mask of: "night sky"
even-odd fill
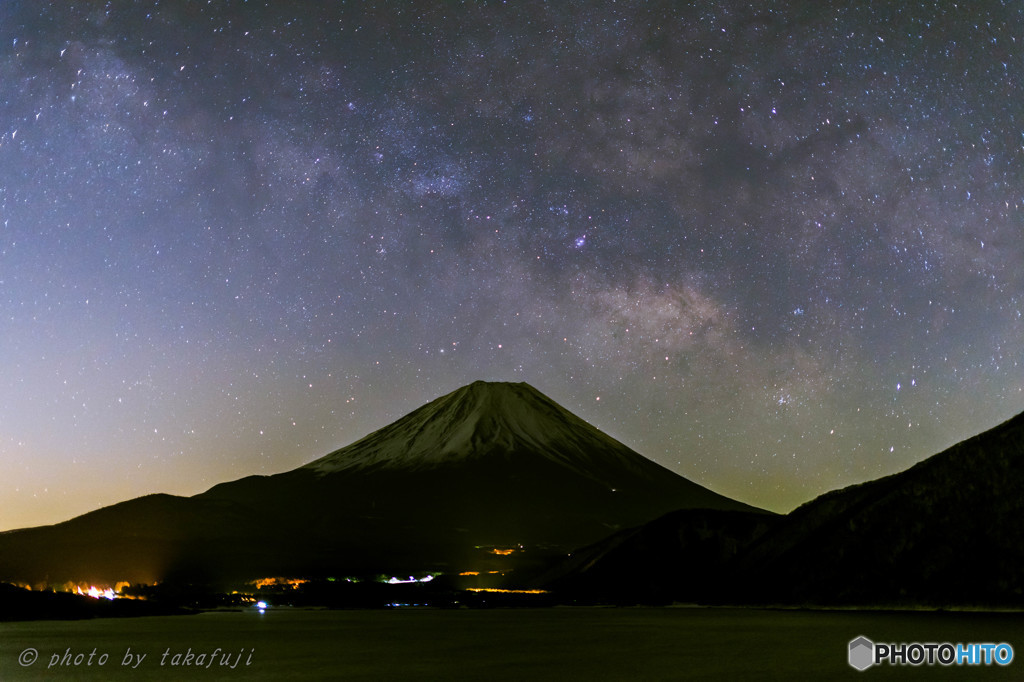
[[[1024,8],[1017,2],[597,2],[364,3],[200,1],[77,2],[26,0],[0,3],[0,529],[49,523],[152,491],[193,495],[227,479],[289,470],[355,440],[428,401],[475,379],[525,381],[638,452],[720,493],[783,512],[827,490],[893,473],[1024,410]]]

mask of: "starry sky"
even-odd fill
[[[525,381],[646,456],[723,494],[782,513],[830,489],[893,473],[1024,410],[1024,7],[1011,2],[447,2],[11,1],[0,4],[0,529],[50,523],[149,492],[196,494],[225,479],[290,470],[369,433],[441,394],[477,379]]]

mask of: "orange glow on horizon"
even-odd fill
[[[59,592],[65,592],[99,599],[103,598],[111,600],[116,599],[147,600],[144,596],[124,594],[124,590],[129,588],[134,584],[127,581],[117,581],[113,587],[105,586],[101,587],[94,584],[83,583],[79,584],[72,581],[52,586],[42,584],[34,587],[23,584],[19,586],[42,591],[49,589]]]
[[[255,580],[250,582],[256,589],[261,589],[265,587],[288,587],[292,589],[296,589],[300,586],[309,582],[307,579],[299,579],[279,577],[269,577]]]

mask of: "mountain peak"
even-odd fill
[[[486,485],[492,497],[503,489],[511,500],[524,487],[536,494],[542,488],[550,488],[563,506],[575,495],[586,497],[585,489],[601,497],[600,507],[611,503],[604,495],[613,495],[619,506],[629,498],[645,509],[652,500],[662,499],[664,511],[680,507],[751,509],[745,505],[712,492],[651,461],[575,415],[529,384],[476,381],[438,398],[373,433],[301,468],[320,477],[351,478],[358,474],[386,475],[387,481],[407,480],[406,473],[423,485],[429,480],[463,480],[466,486]],[[494,499],[479,504],[490,506]]]
[[[324,474],[352,468],[377,467],[425,468],[465,459],[473,459],[497,452],[506,454],[514,450],[546,451],[552,442],[580,441],[580,428],[592,439],[601,439],[603,449],[611,442],[622,448],[626,448],[569,412],[527,383],[475,381],[425,405],[383,428],[346,447],[304,466]]]
[[[506,382],[477,380],[454,391],[446,396],[461,401],[469,401],[490,404],[521,401],[535,399],[547,399],[542,393],[527,383],[523,382]]]

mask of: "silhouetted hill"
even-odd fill
[[[592,545],[576,550],[530,581],[530,586],[556,591],[559,600],[577,603],[663,604],[674,601],[699,602],[728,589],[722,570],[751,542],[768,530],[778,517],[770,514],[729,510],[688,509],[674,511],[642,526],[620,531]]]
[[[894,475],[824,494],[783,517],[694,510],[669,514],[639,528],[624,531],[583,550],[552,568],[541,582],[572,599],[584,601],[639,602],[680,601],[710,603],[914,606],[1024,606],[1024,441],[1023,414]]]
[[[788,514],[744,552],[733,568],[738,584],[748,586],[747,594],[764,599],[791,602],[834,603],[1024,605],[1024,459],[1024,415],[1020,415],[992,429],[956,445],[900,473],[823,495]]]

